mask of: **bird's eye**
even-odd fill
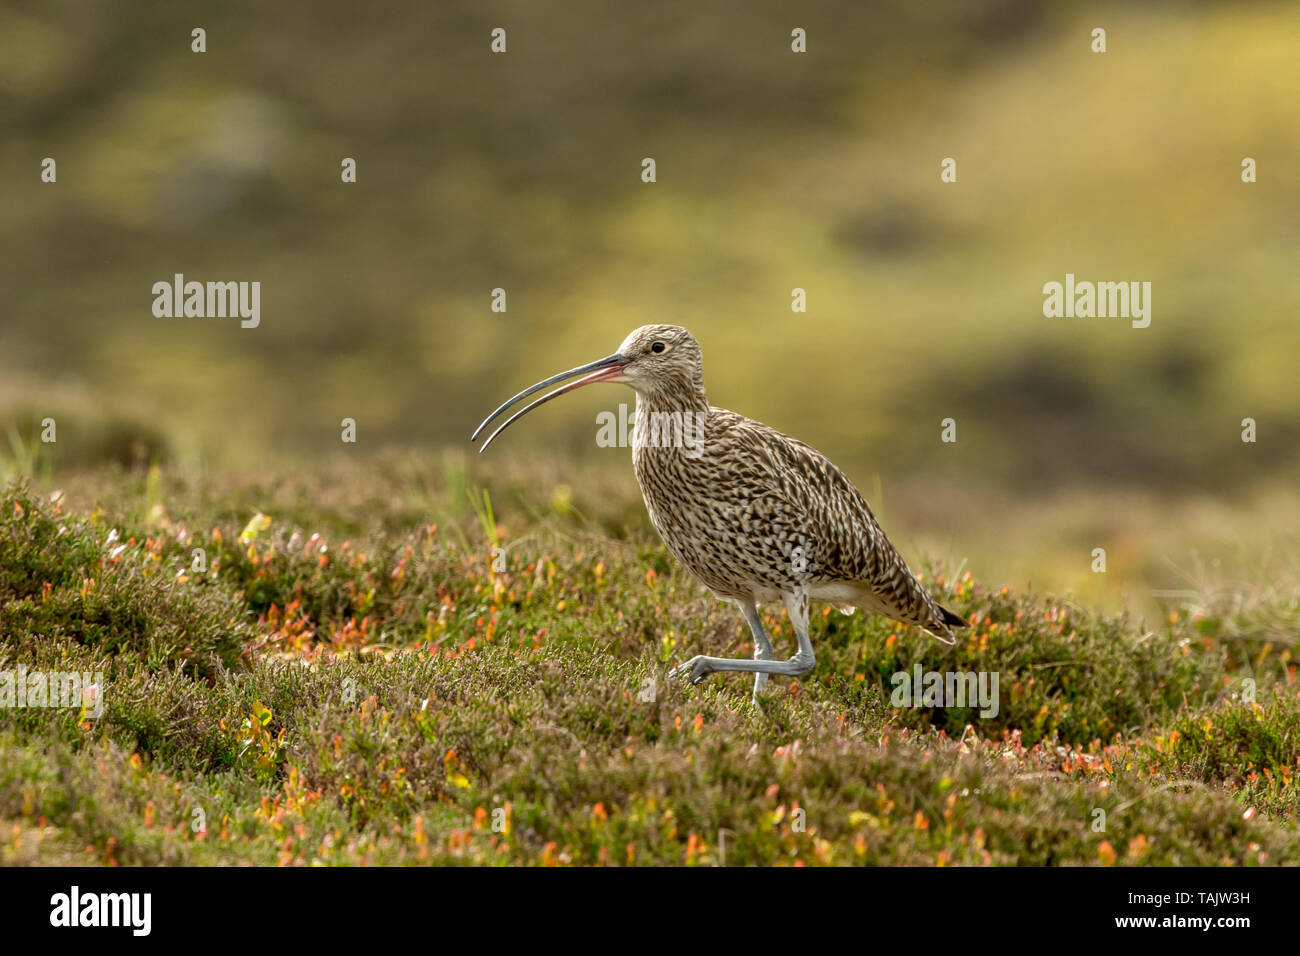
[[[650,350],[655,353],[660,353],[664,352],[666,347],[663,342],[654,342]]]

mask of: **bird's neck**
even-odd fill
[[[677,387],[652,391],[637,390],[637,413],[700,413],[707,414],[709,406],[702,383],[683,383]]]
[[[644,459],[647,449],[661,449],[690,458],[698,458],[702,452],[707,430],[709,407],[702,387],[695,389],[683,389],[670,392],[637,392],[634,438],[634,461]]]

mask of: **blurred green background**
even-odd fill
[[[608,354],[635,325],[666,321],[688,326],[702,342],[710,399],[809,441],[842,466],[876,504],[900,545],[966,560],[984,578],[1075,589],[1095,599],[1124,601],[1226,559],[1257,582],[1296,565],[1300,460],[1300,267],[1300,5],[1293,3],[1077,3],[1024,0],[779,4],[458,2],[86,5],[12,0],[0,8],[0,220],[5,321],[0,325],[0,441],[12,471],[32,452],[42,417],[58,419],[59,443],[41,449],[46,479],[103,462],[194,469],[330,468],[331,458],[394,447],[468,449],[467,434],[501,399],[542,376]],[[627,451],[595,447],[595,415],[633,396],[606,386],[546,407],[488,453],[498,461],[551,460],[580,493],[586,469],[615,469],[634,492]],[[234,319],[155,319],[151,286],[179,271],[189,279],[261,281],[261,327],[244,331]],[[1045,319],[1042,286],[1070,272],[1082,279],[1151,281],[1153,320],[1146,330],[1117,319]],[[1090,548],[1108,547],[1111,574],[1090,574]],[[341,446],[339,421],[357,419],[359,445]],[[507,29],[508,53],[489,53],[492,28]],[[791,288],[807,289],[808,314],[791,313]],[[340,183],[342,158],[357,159],[358,183]],[[957,444],[939,442],[942,418],[957,420]],[[942,158],[957,159],[958,182],[940,183]],[[39,182],[45,156],[57,159],[58,183]],[[1240,441],[1245,416],[1258,420],[1259,443]],[[808,53],[790,52],[792,28],[807,30]],[[1259,182],[1241,183],[1244,156],[1258,161]],[[191,53],[191,28],[207,30],[207,53]],[[1107,29],[1108,53],[1089,50],[1096,26]],[[493,288],[507,289],[508,312],[490,311]],[[640,182],[645,156],[656,158],[658,182]]]

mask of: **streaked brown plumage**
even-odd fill
[[[719,598],[738,603],[755,637],[755,661],[697,656],[674,671],[695,684],[714,671],[754,671],[756,697],[770,674],[803,675],[816,663],[808,633],[809,602],[818,600],[850,612],[856,606],[924,629],[952,644],[951,627],[964,626],[962,619],[940,606],[916,579],[882,531],[864,497],[830,461],[814,449],[763,424],[708,404],[704,389],[701,350],[689,332],[674,325],[648,325],[633,331],[612,356],[542,381],[499,407],[475,433],[520,399],[550,385],[584,373],[588,374],[517,411],[488,438],[483,449],[513,421],[550,398],[597,380],[629,383],[638,393],[632,462],[651,519],[672,554]],[[799,639],[799,653],[787,661],[775,661],[756,606],[782,598]]]

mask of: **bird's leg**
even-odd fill
[[[746,672],[771,675],[800,676],[807,673],[812,667],[801,664],[798,655],[786,661],[734,659],[712,657],[700,655],[669,671],[670,676],[687,680],[690,684],[697,684],[710,674],[716,672]]]
[[[799,652],[787,661],[730,659],[700,655],[671,670],[669,675],[697,684],[710,674],[716,672],[751,672],[757,674],[775,674],[787,676],[802,676],[810,672],[815,664],[815,658],[808,632],[809,599],[806,589],[783,595],[799,641]]]
[[[795,591],[783,593],[783,597],[787,611],[798,640],[798,651],[791,661],[800,663],[803,667],[801,675],[811,672],[815,665],[815,656],[809,633],[809,611],[810,599],[807,587],[801,587]]]
[[[754,641],[754,651],[753,656],[755,660],[772,660],[774,656],[774,650],[769,637],[766,632],[756,605],[752,602],[738,602],[749,625]],[[753,697],[756,704],[760,695],[765,688],[769,678],[769,674],[761,672],[755,674]]]

